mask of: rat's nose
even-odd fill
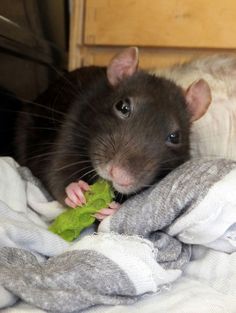
[[[134,183],[134,179],[127,170],[122,168],[122,167],[116,165],[112,165],[110,169],[110,175],[113,181],[117,184],[121,186],[126,187],[130,186]]]

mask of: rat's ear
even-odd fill
[[[124,50],[120,53],[113,57],[113,58],[107,68],[107,76],[108,80],[112,86],[116,86],[122,79],[126,77],[131,76],[137,71],[139,59],[139,52],[137,47],[131,47]]]
[[[188,109],[191,115],[191,122],[192,122],[197,120],[204,115],[208,108],[212,100],[210,88],[208,84],[204,79],[201,79],[191,84],[185,92],[185,96],[187,104]]]

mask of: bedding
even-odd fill
[[[0,158],[0,276],[0,304],[1,312],[102,312],[106,313],[117,312],[171,312],[175,313],[218,312],[236,313],[236,162],[223,159],[198,159],[187,162],[172,172],[158,184],[125,202],[116,214],[107,218],[99,225],[98,232],[94,233],[94,227],[82,233],[80,238],[71,244],[47,230],[48,226],[54,218],[64,210],[57,202],[52,200],[38,180],[34,178],[27,168],[23,168],[10,158]]]

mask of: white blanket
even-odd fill
[[[166,231],[171,235],[176,236],[184,242],[194,244],[192,258],[185,268],[181,277],[172,284],[166,284],[152,295],[146,294],[138,301],[132,305],[98,306],[86,310],[86,312],[120,313],[133,312],[161,312],[182,313],[223,312],[232,313],[236,312],[236,195],[235,191],[236,183],[236,171],[232,170],[218,182],[214,183],[204,197],[204,201],[196,202],[198,204],[187,214],[181,214]],[[49,198],[37,181],[33,181],[27,170],[20,168],[11,158],[1,158],[0,163],[0,176],[1,182],[0,197],[2,210],[0,216],[1,246],[19,247],[30,250],[41,262],[45,256],[61,255],[69,246],[63,240],[47,231],[48,222],[63,210],[58,204]],[[16,297],[5,289],[0,289],[0,303],[2,308],[7,305],[1,312],[45,312],[22,302],[15,303]],[[110,229],[114,230],[113,224],[121,213],[128,208],[131,203],[127,202],[117,215],[104,221],[100,226],[100,232],[109,232]],[[215,174],[211,167],[211,175]]]

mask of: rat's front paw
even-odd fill
[[[81,180],[80,181],[71,183],[66,187],[65,191],[67,196],[65,200],[66,205],[67,205],[70,207],[74,208],[78,206],[81,206],[86,203],[86,198],[85,200],[84,192],[89,190],[90,189],[89,185],[85,182]]]
[[[104,208],[99,211],[99,212],[94,215],[99,221],[101,221],[108,216],[112,215],[118,211],[121,205],[120,204],[120,203],[114,201],[110,203],[108,208]]]

